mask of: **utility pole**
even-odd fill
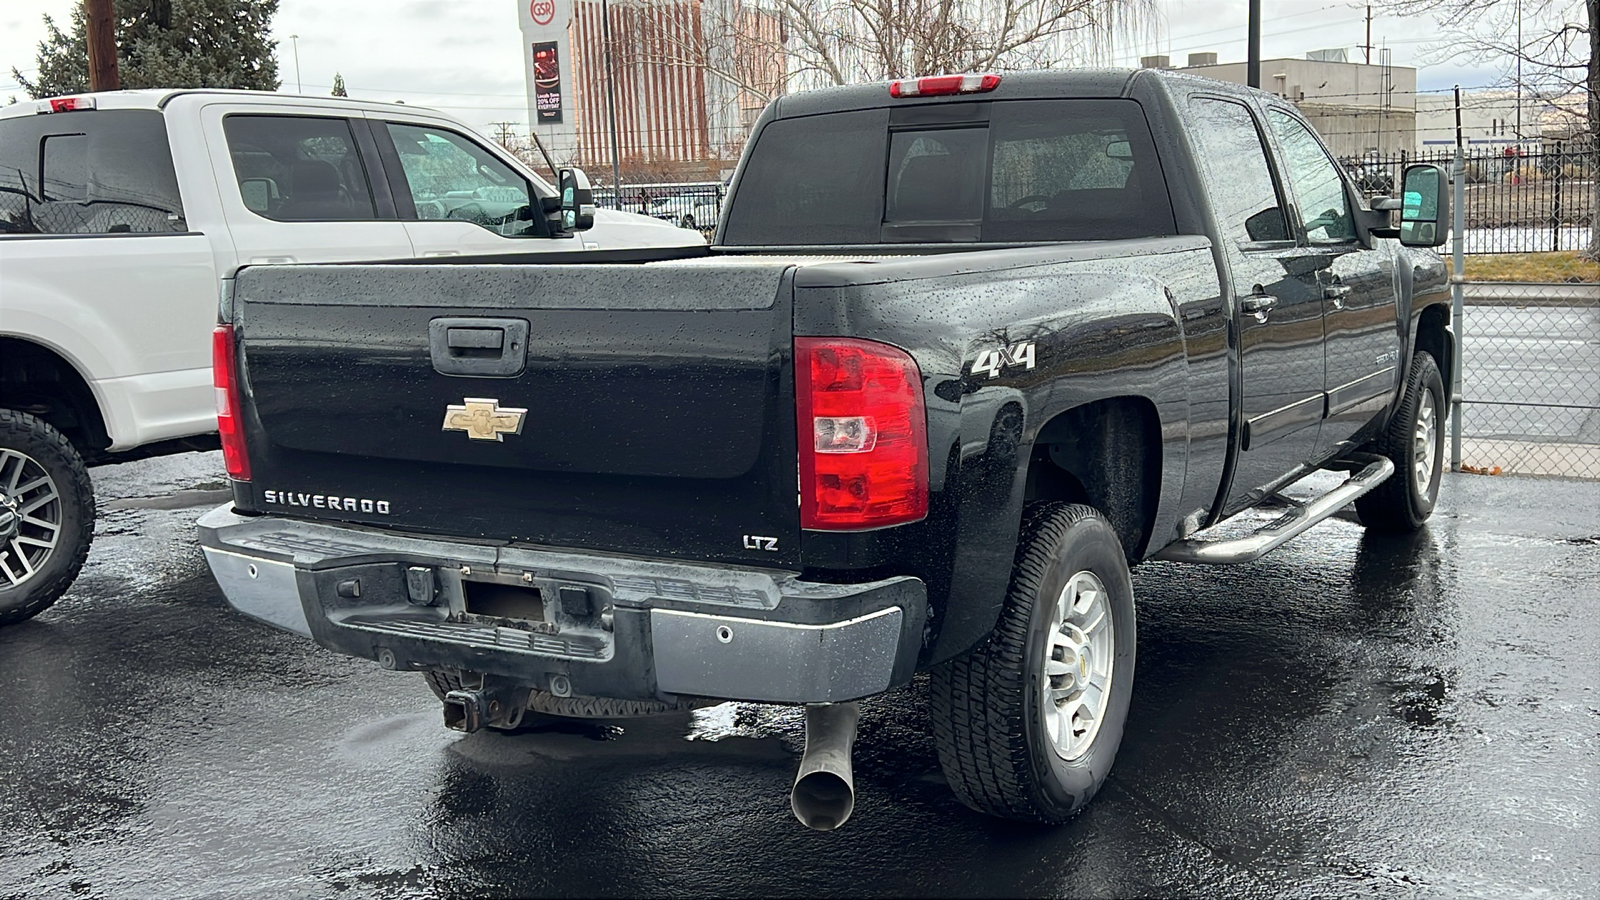
[[[512,127],[518,123],[506,121],[488,123],[497,127],[497,140],[504,148],[511,149]]]
[[[1370,1],[1366,7],[1366,38],[1365,42],[1361,47],[1364,51],[1364,60],[1367,65],[1371,65],[1371,51],[1373,48],[1371,34],[1372,11]]]
[[[1517,0],[1516,14],[1517,24],[1517,57],[1516,94],[1516,134],[1519,150],[1522,140],[1522,87],[1523,83],[1522,74],[1524,52],[1523,41],[1522,16],[1522,0]],[[1591,21],[1591,27],[1595,26]]]
[[[303,93],[303,87],[300,76],[300,67],[298,57],[298,34],[291,34],[289,38],[292,44],[295,67],[296,80],[297,84],[297,93]]]
[[[120,89],[117,50],[115,38],[115,17],[112,0],[85,0],[90,91],[112,91]]]
[[[1260,77],[1261,51],[1260,45],[1261,31],[1261,0],[1250,0],[1249,4],[1247,66],[1247,85],[1256,89],[1261,86]]]

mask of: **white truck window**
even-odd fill
[[[390,122],[385,125],[394,144],[419,220],[465,220],[507,237],[539,232],[527,210],[531,201],[527,181],[474,142],[447,130]]]
[[[372,220],[377,218],[366,171],[347,120],[340,118],[274,115],[228,115],[224,120],[224,128],[243,205],[258,215],[278,221],[325,221]]]
[[[0,120],[0,233],[87,234],[170,233],[184,231],[183,211],[162,115],[154,110],[92,110]]]

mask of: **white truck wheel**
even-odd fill
[[[85,561],[93,535],[95,515],[92,485],[81,457],[64,436],[48,423],[30,414],[0,408],[0,627],[29,619],[51,606],[71,585]]]

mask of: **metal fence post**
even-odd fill
[[[1465,350],[1464,319],[1464,242],[1465,220],[1465,161],[1462,147],[1457,143],[1452,168],[1453,199],[1452,246],[1452,326],[1456,340],[1451,369],[1451,471],[1460,471],[1462,460],[1461,438],[1462,434],[1462,358]]]
[[[1553,200],[1551,220],[1552,228],[1552,251],[1561,251],[1563,162],[1562,144],[1558,141],[1555,145],[1555,164],[1553,178]]]

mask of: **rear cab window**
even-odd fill
[[[278,221],[357,221],[378,219],[367,172],[348,119],[332,117],[230,114],[222,120],[240,195],[245,207],[259,216]]]
[[[0,234],[114,235],[119,234],[168,234],[186,231],[183,210],[163,117],[157,110],[114,109],[63,112],[0,120]]]
[[[724,243],[735,245],[784,245],[923,242],[1016,242],[1119,239],[1177,234],[1170,199],[1146,119],[1135,101],[1079,99],[935,104],[837,113],[773,121],[763,129],[730,205]]]

